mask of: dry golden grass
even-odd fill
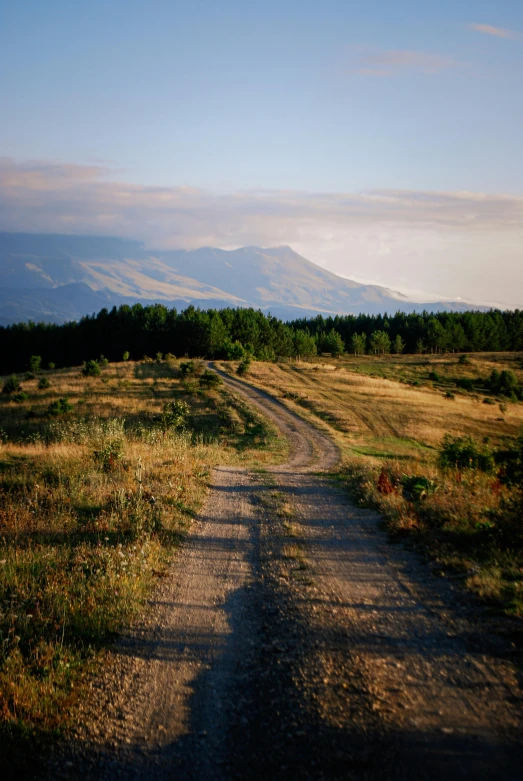
[[[330,427],[338,442],[347,454],[402,458],[431,462],[446,432],[456,436],[469,435],[481,440],[486,437],[495,445],[500,444],[504,438],[517,436],[523,422],[523,404],[508,403],[506,411],[502,413],[498,404],[490,405],[482,403],[482,397],[469,394],[456,395],[454,400],[445,398],[443,392],[432,387],[416,387],[354,370],[361,366],[361,357],[354,364],[350,358],[324,364],[300,362],[289,364],[272,364],[253,362],[247,379],[277,396],[296,409],[308,410]],[[393,360],[391,355],[388,367],[395,366],[399,378],[403,367],[409,367],[411,372],[417,371],[420,359],[416,356],[402,356]],[[474,370],[487,375],[495,364],[491,355],[483,360],[474,356]],[[423,375],[427,375],[435,364],[440,374],[444,359],[435,355],[429,362],[423,358]],[[374,365],[376,375],[385,359],[365,356],[364,366],[369,370]],[[462,377],[462,368],[455,359],[447,359],[448,368]]]

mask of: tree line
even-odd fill
[[[102,354],[110,361],[122,361],[124,354],[132,359],[169,353],[179,356],[240,360],[249,355],[262,360],[297,357],[307,358],[323,352],[336,356],[342,353],[365,354],[442,352],[523,351],[523,312],[492,310],[488,312],[397,314],[344,316],[305,318],[286,323],[273,316],[251,308],[201,310],[191,306],[180,312],[160,304],[146,306],[137,304],[115,307],[62,325],[30,322],[0,327],[0,372],[26,371],[31,356],[41,356],[43,367],[53,362],[57,367],[79,365]]]

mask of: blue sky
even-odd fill
[[[225,238],[206,226],[200,236],[232,246],[250,239],[241,228],[241,192],[269,191],[284,200],[287,191],[327,196],[398,190],[417,194],[469,192],[513,197],[512,206],[523,196],[523,3],[519,0],[432,2],[411,1],[323,2],[209,2],[132,2],[0,1],[0,156],[15,166],[65,165],[78,188],[90,169],[97,181],[137,188],[195,188],[206,193],[231,194],[230,210],[236,212]],[[277,235],[338,272],[389,284],[406,282],[393,268],[411,250],[418,264],[423,260],[420,218],[414,228],[403,213],[400,242],[397,222],[379,215],[370,226],[359,221],[359,234],[345,235],[324,212],[312,243],[305,227],[283,232],[276,226]],[[483,236],[476,245],[499,244],[499,232],[510,238],[503,248],[511,269],[521,265],[513,221],[509,232],[503,224],[503,206],[498,201],[496,222],[482,223]],[[474,231],[453,240],[428,214],[431,244],[454,252],[455,263],[473,250]],[[99,230],[100,224],[79,207],[78,220],[46,212],[49,229]],[[460,287],[428,276],[417,286],[442,295],[467,295]],[[29,202],[24,223],[23,200],[18,202],[16,225],[42,226]],[[177,225],[169,237],[161,225],[157,242],[183,243],[183,228]],[[154,216],[145,227],[136,226],[137,234],[153,242]],[[261,239],[273,244],[269,223]],[[121,221],[108,219],[107,227],[121,228]],[[198,243],[198,235],[187,235],[187,244]],[[425,260],[429,265],[437,255],[431,249]],[[13,193],[7,192],[7,205],[13,210]]]

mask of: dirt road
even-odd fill
[[[143,624],[130,630],[108,659],[104,675],[93,682],[92,692],[83,705],[75,735],[56,754],[46,773],[48,778],[203,779],[443,779],[523,779],[523,758],[519,750],[521,702],[516,669],[505,646],[483,636],[470,609],[459,600],[448,581],[434,578],[414,555],[388,542],[375,513],[357,508],[322,472],[336,465],[338,455],[333,442],[266,394],[224,376],[228,385],[271,418],[291,443],[289,463],[258,474],[231,468],[216,468],[205,509],[156,594]]]

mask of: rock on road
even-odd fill
[[[267,394],[222,374],[226,385],[271,419],[290,442],[289,462],[257,474],[229,466],[215,469],[205,507],[153,598],[142,624],[127,631],[109,656],[102,675],[93,681],[72,736],[57,750],[42,776],[52,778],[224,781],[228,779],[463,779],[523,779],[523,758],[519,749],[521,704],[516,667],[478,632],[473,609],[461,604],[448,580],[434,578],[414,554],[388,542],[375,512],[358,508],[322,472],[334,468],[339,458],[334,442]]]

